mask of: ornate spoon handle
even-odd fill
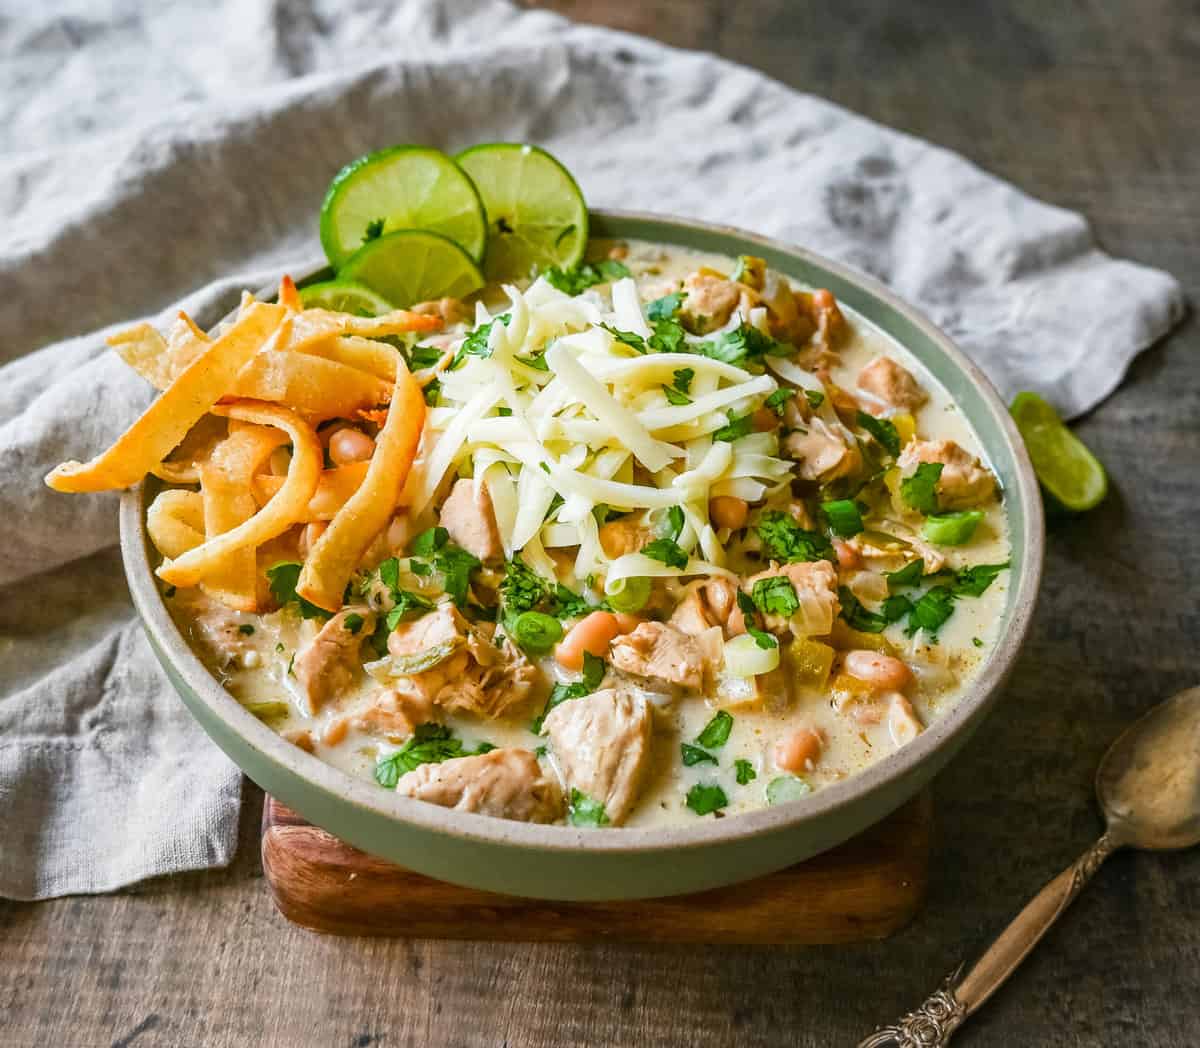
[[[948,1043],[954,1031],[997,990],[1084,887],[1102,863],[1119,845],[1106,833],[1074,863],[1043,888],[1027,905],[960,981],[961,967],[947,979],[932,996],[893,1025],[881,1028],[861,1042],[857,1048],[940,1048]]]

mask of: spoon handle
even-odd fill
[[[960,967],[921,1005],[891,1026],[881,1028],[861,1042],[857,1048],[940,1048],[948,1043],[955,1030],[991,996],[1016,968],[1088,882],[1102,863],[1119,845],[1106,833],[1074,863],[1043,888],[1026,906],[959,982]]]

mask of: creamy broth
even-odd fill
[[[718,815],[731,815],[765,806],[768,784],[781,777],[794,778],[814,790],[846,778],[898,749],[895,727],[886,711],[875,717],[853,715],[865,702],[847,704],[832,686],[803,691],[774,709],[739,707],[713,695],[681,694],[679,689],[618,675],[618,685],[648,695],[653,706],[653,738],[648,771],[624,826],[657,826],[694,822],[699,816],[687,806],[688,791],[695,785],[720,785],[726,800]],[[302,620],[293,607],[261,614],[228,611],[197,590],[178,591],[168,602],[177,623],[229,691],[284,735],[299,741],[322,759],[357,777],[373,778],[378,761],[402,746],[403,738],[345,724],[345,710],[366,701],[383,686],[361,671],[336,697],[313,710],[293,671],[293,659],[310,645],[322,624],[321,618]],[[903,618],[870,635],[911,668],[916,681],[904,689],[920,726],[930,724],[953,707],[994,646],[1009,583],[1008,572],[1002,570],[982,594],[955,600],[953,612],[932,637],[926,629],[908,637]],[[910,372],[929,399],[911,414],[921,441],[952,441],[987,466],[979,440],[946,392],[910,353],[860,316],[841,305],[849,330],[829,359],[828,379],[853,394],[860,371],[878,357],[890,357]],[[535,699],[498,718],[439,710],[437,716],[469,752],[482,743],[534,751],[548,777],[560,783],[566,778],[560,757],[530,725],[544,702],[544,686]],[[706,269],[730,275],[736,260],[650,244],[593,243],[591,257],[604,258],[615,248],[632,274],[643,304],[677,289],[688,275]],[[938,546],[947,571],[982,564],[1003,564],[1009,559],[1009,539],[1002,498],[993,496],[977,506],[983,517],[967,544]],[[780,739],[800,727],[815,730],[824,741],[818,759],[798,773],[780,770],[773,755]],[[681,743],[694,743],[719,708],[727,708],[734,720],[727,741],[707,751],[716,759],[687,766],[681,761]],[[562,671],[551,654],[534,660],[547,682],[576,680],[579,675]],[[507,308],[507,296],[491,288],[481,297],[494,316]],[[599,599],[602,593],[568,571],[559,577],[564,584]],[[606,310],[610,304],[607,284],[586,291]],[[729,540],[730,566],[740,575],[736,538]],[[428,512],[408,532],[437,523]],[[459,341],[473,325],[465,324],[448,332]],[[746,567],[746,576],[768,567],[760,561]],[[914,596],[927,586],[904,591]]]

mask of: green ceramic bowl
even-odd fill
[[[824,287],[908,348],[948,390],[973,425],[1002,484],[1012,532],[1013,563],[1000,641],[958,704],[911,743],[858,774],[791,805],[664,830],[623,829],[598,832],[562,826],[530,825],[449,810],[397,795],[335,769],[280,738],[229,695],[192,652],[165,609],[152,572],[156,558],[145,531],[145,508],[154,491],[143,484],[125,494],[121,508],[121,544],[131,592],[154,650],[185,703],[213,740],[259,785],[306,818],[361,849],[436,878],[498,892],[551,899],[606,899],[648,897],[692,892],[755,877],[817,854],[855,835],[911,798],[958,752],[994,704],[1028,631],[1039,585],[1043,555],[1043,515],[1036,479],[1016,428],[988,381],[943,333],[873,279],[806,251],[731,228],[644,214],[595,211],[591,230],[593,237],[642,239],[727,255],[752,254],[764,257],[769,265],[806,284]],[[328,272],[314,268],[307,280],[327,279]]]

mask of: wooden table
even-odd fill
[[[240,855],[230,871],[177,877],[113,896],[0,907],[0,1044],[14,1045],[206,1045],[844,1046],[919,1001],[959,959],[973,955],[1041,883],[1071,860],[1098,829],[1089,783],[1096,761],[1118,729],[1155,700],[1199,680],[1200,334],[1193,322],[1140,359],[1124,387],[1080,427],[1110,469],[1115,491],[1096,513],[1053,528],[1038,624],[1002,707],[936,785],[940,839],[928,909],[910,929],[885,944],[832,949],[593,947],[334,940],[291,929],[276,918],[256,864],[261,795],[249,789]],[[727,0],[562,0],[547,5],[576,16],[719,52],[884,122],[950,147],[1044,199],[1087,213],[1108,250],[1173,271],[1194,299],[1200,285],[1200,11],[1183,2],[882,4],[869,0],[731,2]],[[1117,856],[1006,989],[964,1031],[958,1044],[983,1046],[1193,1046],[1200,1040],[1200,856]]]

